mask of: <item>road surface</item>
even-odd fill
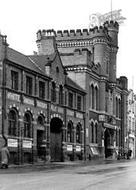
[[[19,169],[15,169],[11,168],[7,170],[0,170],[0,190],[129,190],[136,190],[136,161],[130,161],[119,162],[115,162],[111,163],[108,162],[101,164],[94,165],[90,164],[82,166],[69,166],[58,168],[52,169],[41,167],[36,168],[32,169],[31,168]]]

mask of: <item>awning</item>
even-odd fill
[[[99,155],[99,152],[97,147],[94,147],[90,146],[91,155],[96,156],[94,155]]]
[[[107,128],[111,129],[116,130],[116,126],[114,125],[112,125],[108,123],[104,123],[104,127]]]

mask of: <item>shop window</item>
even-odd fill
[[[77,143],[81,143],[81,124],[79,122],[76,127],[76,141]]]
[[[45,82],[41,81],[39,81],[39,98],[44,99],[45,97]]]
[[[14,90],[18,90],[18,72],[14,71],[11,71],[11,88]]]
[[[37,120],[37,124],[40,125],[44,125],[44,117],[41,115],[39,115]]]
[[[32,121],[31,114],[29,113],[25,113],[24,120],[24,137],[28,137],[28,138],[32,137],[32,129],[31,131],[32,125]]]
[[[69,122],[67,128],[67,141],[69,142],[73,142],[73,123],[71,122]]]
[[[8,120],[9,125],[8,128],[8,134],[12,136],[17,136],[17,114],[15,110],[11,110],[9,113]]]
[[[32,86],[33,88],[32,77],[26,76],[26,94],[31,95],[32,95],[32,88],[33,90]]]
[[[98,124],[96,122],[95,127],[95,143],[97,143],[98,133]]]

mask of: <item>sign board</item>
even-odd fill
[[[16,139],[8,139],[8,147],[18,147],[18,140]]]
[[[81,150],[81,146],[76,146],[76,152],[80,152]]]
[[[23,141],[23,148],[32,148],[32,141],[24,140]]]
[[[67,151],[72,151],[73,150],[73,146],[71,145],[67,145]]]
[[[105,115],[99,115],[99,121],[105,121]]]
[[[106,21],[110,21],[111,20],[116,21],[119,23],[117,24],[122,24],[123,22],[126,18],[121,15],[121,11],[122,11],[120,8],[119,10],[115,10],[104,14],[96,13],[89,16],[90,24],[89,23],[89,28],[94,28],[95,26],[99,26],[103,25]]]
[[[13,100],[19,102],[20,102],[20,95],[14,93],[8,92],[7,94],[7,98],[11,100]]]

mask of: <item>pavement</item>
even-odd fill
[[[49,170],[53,170],[65,168],[81,167],[84,166],[91,166],[105,164],[109,164],[113,163],[113,164],[131,161],[134,161],[132,160],[124,160],[126,159],[118,160],[106,159],[104,160],[99,160],[83,161],[74,161],[58,162],[42,162],[31,164],[15,165],[9,165],[9,168],[7,169],[0,169],[0,173],[19,172],[27,172],[41,170],[45,170],[45,169],[49,171]]]

